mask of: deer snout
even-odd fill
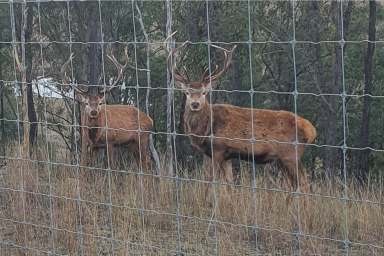
[[[200,107],[200,103],[198,102],[192,102],[190,105],[192,110],[198,110]]]
[[[94,117],[98,115],[96,114],[98,114],[96,110],[91,110],[90,113],[90,115]]]

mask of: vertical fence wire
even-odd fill
[[[171,109],[173,122],[172,141],[172,148],[173,154],[170,160],[172,166],[168,169],[173,170],[172,174],[175,178],[174,182],[176,190],[175,201],[176,205],[175,214],[177,229],[176,227],[177,234],[176,255],[180,256],[183,255],[182,238],[182,229],[181,208],[180,204],[181,196],[181,182],[180,175],[181,171],[177,162],[178,159],[177,154],[177,145],[176,141],[177,133],[176,123],[175,106],[175,84],[174,73],[168,72],[168,70],[173,70],[172,67],[168,67],[168,61],[167,64],[167,76],[171,73],[172,76],[171,79],[166,78],[170,85],[167,84],[167,88],[171,88],[172,92],[171,98],[167,90],[167,104],[170,97],[172,100],[172,104]],[[169,41],[167,45],[169,48],[167,53],[170,54],[171,53],[173,49],[172,47],[176,47],[173,41],[173,35],[169,34],[172,30],[173,21],[172,19],[173,15],[173,11],[172,0],[167,0],[165,3],[165,7],[167,11],[167,37]],[[176,57],[170,55],[171,61],[171,66],[176,61]],[[167,124],[167,133],[169,128]],[[168,144],[168,137],[167,142]]]
[[[248,45],[249,64],[250,90],[250,98],[251,104],[250,102],[251,112],[251,139],[252,161],[252,192],[254,208],[253,210],[254,218],[253,216],[254,226],[253,230],[254,234],[256,255],[259,255],[258,232],[259,232],[258,228],[257,197],[256,169],[255,152],[255,145],[256,139],[255,135],[254,112],[254,100],[255,94],[253,81],[254,77],[253,73],[252,50],[251,16],[251,4],[250,0],[247,1],[248,27],[248,42],[247,47]]]
[[[48,117],[47,110],[47,101],[46,97],[43,98],[44,112],[44,129],[46,144],[45,142],[48,165],[48,182],[49,190],[48,194],[49,194],[48,198],[49,202],[49,222],[50,230],[49,228],[50,233],[49,238],[49,251],[48,255],[51,255],[51,253],[55,253],[54,230],[53,204],[52,189],[52,165],[50,164],[51,160],[49,152],[49,141],[48,130],[47,115]],[[42,38],[41,15],[40,8],[40,4],[38,1],[37,5],[38,15],[38,32],[40,44],[39,45],[40,50],[41,66],[41,77],[45,77],[44,61],[43,46]],[[32,9],[32,6],[28,7]]]
[[[175,200],[176,206],[176,213],[175,215],[177,228],[177,237],[176,248],[177,256],[181,256],[183,255],[181,242],[182,238],[182,221],[180,217],[180,189],[181,185],[180,176],[181,170],[180,170],[177,162],[178,158],[177,159],[176,137],[177,133],[176,126],[175,103],[175,87],[174,78],[169,82],[171,82],[172,92],[173,90],[172,97],[172,111],[173,127],[172,136],[173,156],[171,160],[174,171],[173,174],[175,178],[174,182],[176,190]],[[169,0],[169,6],[171,14],[169,15],[170,21],[170,28],[172,28],[173,22],[172,18],[173,16],[172,12],[173,12],[172,0]]]
[[[141,201],[140,204],[141,204],[139,212],[141,216],[143,229],[142,232],[143,236],[143,240],[146,241],[147,233],[146,235],[145,220],[145,200],[144,195],[145,191],[143,177],[144,179],[144,175],[143,168],[141,164],[142,157],[141,150],[141,132],[140,117],[140,113],[138,110],[137,114],[138,128],[137,132],[138,136],[139,154],[139,172],[138,177],[139,177]],[[138,68],[138,59],[137,46],[138,44],[136,28],[135,9],[134,2],[135,4],[135,0],[131,0],[132,22],[133,29],[134,33],[134,55],[135,63],[136,91],[136,106],[139,110],[140,108],[139,90],[140,88]],[[145,253],[145,246],[143,249]]]
[[[114,152],[114,145],[109,141],[109,134],[111,130],[109,128],[109,121],[108,119],[110,114],[107,110],[107,104],[104,104],[105,125],[104,129],[105,129],[106,153],[107,162],[108,188],[108,206],[109,216],[110,234],[109,238],[111,245],[112,255],[115,255],[115,243],[114,239],[113,216],[113,210],[112,189],[112,179],[111,166],[114,159],[110,159],[110,156],[113,156]],[[104,39],[103,24],[101,6],[101,0],[98,0],[98,7],[97,5],[98,13],[98,17],[100,29],[100,36],[101,60],[103,88],[104,88],[103,92],[104,100],[106,100],[107,85],[106,80],[105,68],[104,45]]]
[[[118,243],[124,243],[128,251],[133,246],[140,246],[144,254],[162,250],[166,245],[152,243],[147,225],[147,215],[170,216],[176,224],[176,237],[171,252],[180,255],[188,252],[183,241],[184,237],[183,219],[190,219],[207,223],[206,241],[213,241],[213,255],[226,254],[221,247],[224,235],[221,231],[222,226],[229,225],[251,229],[254,234],[254,247],[256,255],[260,255],[263,239],[258,233],[264,231],[276,232],[294,237],[294,255],[305,255],[303,239],[315,239],[336,242],[343,245],[345,255],[350,255],[352,245],[384,249],[383,245],[354,241],[350,241],[349,218],[349,203],[373,203],[381,207],[383,203],[353,199],[349,194],[347,168],[347,150],[354,149],[358,150],[369,149],[384,153],[384,150],[371,148],[352,148],[347,145],[347,104],[348,96],[346,88],[344,47],[347,42],[345,39],[343,1],[338,0],[337,7],[339,12],[337,16],[340,32],[333,43],[340,48],[340,55],[342,92],[331,96],[339,96],[342,100],[342,145],[312,145],[310,146],[335,148],[342,151],[342,197],[319,195],[302,190],[302,183],[298,147],[303,144],[299,140],[298,115],[298,97],[307,94],[299,92],[297,55],[298,55],[296,30],[297,0],[288,0],[292,19],[291,41],[277,42],[290,44],[290,51],[293,70],[293,90],[285,95],[293,96],[295,120],[295,141],[290,143],[295,149],[295,171],[297,192],[281,189],[265,189],[257,185],[255,149],[260,141],[256,138],[255,132],[258,128],[255,123],[256,114],[253,107],[259,91],[255,90],[254,82],[256,76],[253,46],[258,43],[276,43],[272,41],[259,42],[253,39],[253,29],[258,27],[258,21],[252,21],[253,0],[246,0],[247,6],[248,40],[244,42],[215,42],[211,41],[212,31],[210,17],[214,9],[211,0],[201,0],[205,5],[207,40],[193,43],[207,46],[208,72],[212,84],[212,48],[215,43],[245,44],[248,54],[247,64],[249,68],[250,89],[238,92],[246,92],[250,95],[251,113],[251,137],[245,143],[251,143],[252,153],[252,177],[251,186],[239,185],[252,191],[251,207],[253,213],[251,225],[219,220],[219,205],[225,201],[220,199],[220,188],[234,185],[218,181],[219,173],[225,170],[211,159],[212,182],[184,178],[177,161],[176,137],[184,134],[177,134],[175,109],[176,105],[174,93],[177,89],[173,77],[170,86],[164,91],[172,90],[170,106],[172,114],[172,123],[167,124],[167,132],[151,131],[152,134],[171,136],[173,149],[171,160],[172,173],[161,173],[159,178],[173,182],[175,193],[172,200],[176,207],[174,213],[147,207],[145,195],[146,178],[155,178],[154,174],[144,173],[142,164],[141,137],[142,132],[140,112],[137,112],[137,130],[139,153],[138,171],[124,173],[138,178],[140,189],[140,207],[129,207],[125,205],[114,204],[113,191],[113,173],[120,174],[113,166],[114,159],[110,159],[110,148],[106,147],[107,168],[92,168],[82,165],[79,158],[79,151],[77,147],[77,129],[81,129],[81,124],[77,124],[75,97],[73,97],[73,123],[69,127],[74,130],[75,162],[67,165],[55,162],[51,157],[49,126],[53,124],[48,121],[48,104],[44,94],[43,111],[45,120],[39,122],[45,131],[45,148],[47,152],[47,159],[43,161],[24,158],[22,148],[22,130],[25,125],[19,109],[25,102],[19,102],[22,97],[23,87],[28,85],[18,80],[18,65],[17,60],[18,49],[34,42],[18,41],[15,4],[23,5],[22,9],[29,8],[26,0],[19,2],[12,0],[6,3],[9,5],[10,25],[12,35],[13,81],[3,81],[11,84],[14,91],[17,109],[16,114],[18,149],[16,158],[0,156],[19,161],[18,168],[20,179],[18,188],[7,188],[0,186],[1,191],[17,192],[21,196],[22,218],[8,219],[0,216],[1,221],[7,221],[23,226],[23,242],[19,244],[7,241],[1,237],[0,244],[12,246],[27,251],[55,255],[61,255],[55,239],[55,232],[64,231],[78,236],[78,254],[84,255],[84,235],[99,239],[106,239],[110,242],[112,255],[118,254]],[[300,200],[308,197],[326,198],[328,200],[337,200],[342,203],[342,239],[310,234],[303,232],[302,214],[307,214],[305,207]],[[284,195],[293,197],[294,206],[293,219],[294,228],[290,231],[271,227],[261,222],[262,218],[258,213],[263,205],[258,203],[259,191]],[[136,32],[135,0],[130,0],[132,11],[133,41],[119,41],[107,42],[104,37],[103,26],[103,0],[97,0],[98,16],[101,37],[98,42],[83,42],[84,45],[96,43],[101,46],[102,74],[104,90],[108,86],[105,67],[105,44],[113,43],[133,44],[134,52],[136,84],[132,87],[136,90],[136,107],[140,109],[139,89],[146,88],[140,85],[138,62],[138,48],[144,43],[148,52],[154,44],[163,43],[149,40],[141,43]],[[208,218],[184,214],[181,203],[183,185],[191,180],[200,182],[203,186],[210,186],[213,199],[213,206]],[[88,171],[97,170],[108,172],[108,203],[83,199],[81,195],[80,172],[83,168]],[[114,230],[114,207],[138,211],[141,218],[141,235],[142,244],[134,241],[117,239]],[[110,233],[105,236],[97,234],[88,234],[83,231],[83,203],[91,203],[95,205],[108,207],[108,218]],[[76,168],[76,176],[77,180],[75,197],[67,197],[56,195],[54,189],[53,172],[56,166],[68,166]],[[33,192],[26,189],[25,172],[27,163],[47,163],[48,193]],[[78,219],[75,232],[59,228],[55,222],[55,203],[58,199],[76,202]],[[27,205],[26,199],[29,195],[49,197],[47,211],[49,218],[49,224],[45,226],[27,221]],[[34,247],[27,237],[27,226],[49,229],[48,242],[48,250]],[[48,42],[43,39],[41,8],[45,1],[37,1],[38,42],[40,57],[39,66],[42,77],[47,75],[45,70],[44,47]],[[71,23],[71,0],[66,0],[66,15],[70,40],[64,43],[69,45],[69,55],[73,53],[73,39]],[[211,103],[209,123],[211,131],[208,137],[211,148],[211,155],[214,156],[214,143],[219,137],[214,133],[213,110]],[[105,142],[109,144],[108,131],[115,131],[115,127],[108,127],[107,105],[104,105],[105,123]],[[163,6],[170,5],[171,13],[167,21],[172,25],[173,1],[167,0]],[[216,90],[210,89],[209,99],[212,104],[214,92],[226,92],[231,93],[235,90]],[[71,74],[71,86],[74,82],[74,64],[70,58]],[[148,83],[146,90],[152,89]],[[276,92],[268,90],[268,95]],[[326,42],[310,42],[314,44]],[[272,141],[272,143],[288,143]],[[150,76],[148,69],[146,75]],[[238,140],[232,138],[223,139]],[[209,231],[213,228],[213,234]]]
[[[19,149],[18,154],[19,166],[18,166],[21,179],[20,180],[20,192],[22,204],[22,210],[23,220],[20,224],[24,225],[23,226],[24,246],[27,246],[26,218],[26,204],[25,195],[26,197],[25,188],[25,182],[24,169],[27,162],[23,158],[22,146],[21,131],[20,122],[21,124],[19,105],[20,107],[18,93],[22,98],[23,89],[22,87],[28,85],[21,83],[20,88],[19,94],[18,89],[19,82],[17,78],[17,65],[21,65],[16,63],[16,59],[18,54],[17,43],[15,19],[14,4],[13,0],[9,1],[10,13],[10,18],[12,38],[13,63],[14,83],[13,90],[14,88],[16,102],[17,120],[16,119],[17,124],[18,136],[18,145]],[[23,2],[24,6],[26,4],[24,0]],[[18,71],[23,72],[22,69]],[[25,66],[25,63],[21,64]],[[25,15],[22,13],[23,17]]]
[[[294,189],[296,186],[296,191],[294,191],[292,195],[296,210],[294,218],[294,230],[293,230],[295,242],[294,247],[294,255],[301,255],[302,252],[301,247],[301,240],[300,242],[302,232],[301,231],[301,222],[300,201],[299,201],[301,197],[296,194],[296,193],[301,191],[300,187],[301,179],[298,155],[298,142],[299,144],[298,135],[298,113],[297,109],[298,87],[297,82],[296,59],[296,54],[295,50],[296,42],[296,29],[295,24],[296,14],[295,10],[296,6],[296,0],[291,0],[290,5],[291,3],[292,9],[292,39],[291,43],[292,55],[293,68],[294,80],[294,89],[293,93],[294,99],[295,128],[295,139],[294,143],[295,151],[295,166],[296,184],[292,184]]]
[[[81,191],[80,189],[82,184],[80,184],[81,177],[80,174],[81,170],[80,166],[81,162],[78,146],[77,129],[82,134],[81,130],[84,124],[78,123],[77,119],[76,110],[77,105],[75,95],[76,91],[71,89],[73,92],[73,110],[72,108],[73,116],[72,114],[73,123],[71,127],[74,131],[75,156],[76,181],[76,196],[75,200],[77,209],[78,221],[76,224],[77,233],[79,241],[79,255],[84,255],[84,246],[83,223],[83,206],[81,202]],[[67,11],[66,15],[68,24],[69,44],[70,68],[71,76],[70,87],[74,86],[75,81],[74,67],[73,60],[71,57],[73,53],[73,39],[71,21],[70,0],[66,0],[66,9]],[[84,138],[79,138],[82,144],[85,143]],[[81,152],[82,156],[83,158],[86,152]],[[85,121],[81,117],[81,122]],[[82,115],[79,113],[80,116]]]
[[[343,1],[338,0],[338,4],[340,9],[340,28],[341,34],[339,39],[340,41],[341,58],[342,86],[342,101],[343,135],[343,143],[342,147],[343,161],[342,169],[343,175],[343,197],[342,199],[344,215],[345,220],[344,243],[345,254],[348,256],[350,247],[349,236],[348,213],[348,195],[347,172],[347,163],[346,159],[347,141],[347,134],[346,136],[347,128],[347,124],[346,117],[347,113],[346,106],[346,93],[345,78],[344,55],[344,48],[345,44],[344,37],[344,22]]]
[[[214,245],[214,251],[215,255],[220,255],[219,248],[217,221],[217,215],[219,203],[219,198],[217,192],[217,187],[218,183],[216,179],[219,174],[219,170],[216,169],[216,164],[213,159],[214,159],[214,145],[213,140],[215,139],[215,135],[213,132],[213,114],[212,105],[210,105],[209,124],[211,132],[209,134],[210,143],[211,151],[211,170],[207,171],[212,172],[211,175],[212,184],[207,184],[207,186],[212,186],[213,204],[210,224],[207,231],[208,233],[211,224],[213,225],[215,242]],[[211,53],[210,24],[209,5],[210,1],[206,0],[205,4],[206,6],[207,40],[207,46],[208,68],[208,73],[210,76],[210,87],[209,98],[211,103],[213,102],[212,89],[212,80],[211,76],[212,72],[211,61]],[[206,197],[210,197],[207,194]],[[208,191],[211,192],[211,190]]]

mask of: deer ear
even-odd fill
[[[204,86],[205,90],[211,90],[211,89],[216,87],[217,83],[217,81],[210,81],[206,83],[204,83]]]
[[[79,93],[76,93],[75,98],[77,100],[82,103],[85,103],[86,102],[86,98],[83,94]]]
[[[99,99],[99,104],[104,104],[105,102],[105,94],[102,94]]]

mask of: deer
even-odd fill
[[[151,163],[151,156],[149,148],[149,139],[150,133],[153,128],[153,120],[147,115],[134,106],[117,104],[115,105],[107,105],[105,101],[105,97],[122,79],[125,71],[129,65],[128,51],[125,47],[125,64],[120,64],[112,53],[107,55],[108,59],[114,64],[118,72],[117,77],[109,87],[105,86],[100,91],[100,87],[98,87],[96,95],[91,95],[88,90],[84,90],[76,86],[71,85],[76,93],[76,98],[82,106],[81,119],[81,166],[88,166],[93,158],[97,150],[101,148],[107,149],[111,169],[116,169],[115,152],[115,146],[126,146],[130,152],[133,152],[136,162],[141,165],[144,169],[149,170]],[[60,71],[63,78],[63,84],[70,84],[65,72],[65,70],[73,57],[73,53],[67,62],[65,62]]]
[[[264,164],[272,162],[278,162],[283,167],[284,173],[292,190],[297,191],[302,185],[302,191],[308,192],[309,188],[305,169],[300,160],[304,152],[304,146],[313,142],[317,135],[316,129],[311,122],[291,112],[280,110],[261,109],[240,107],[228,104],[211,104],[208,99],[208,95],[217,83],[219,78],[229,69],[236,44],[230,51],[219,46],[211,45],[222,51],[224,59],[221,69],[217,64],[212,72],[207,67],[199,80],[191,81],[186,73],[187,69],[183,68],[184,72],[180,72],[176,62],[177,54],[191,43],[187,41],[180,46],[171,50],[168,55],[168,69],[172,74],[175,85],[186,95],[185,107],[183,121],[185,134],[189,136],[192,146],[213,162],[213,169],[207,172],[207,181],[213,182],[213,170],[219,174],[229,185],[234,181],[230,163],[231,159],[239,157],[243,160],[253,161],[257,164]],[[208,193],[207,187],[206,198]]]

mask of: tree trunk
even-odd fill
[[[148,70],[147,75],[147,87],[145,105],[146,114],[149,115],[149,105],[151,86],[151,76],[150,69],[151,71],[150,62],[150,58],[151,50],[149,42],[149,38],[147,33],[145,29],[144,23],[142,17],[141,11],[136,1],[136,8],[139,15],[139,21],[146,43],[146,69]],[[159,174],[160,170],[160,161],[159,156],[154,145],[153,136],[154,135],[150,134],[149,139],[149,146],[152,157],[155,163],[155,166],[156,174]]]
[[[334,66],[333,83],[327,81],[327,80],[324,76],[324,65],[322,61],[320,44],[315,44],[313,47],[313,58],[317,60],[314,66],[313,74],[318,93],[333,93],[337,94],[341,92],[342,88],[341,52],[341,48],[339,44],[336,45],[335,50],[335,59]],[[321,109],[323,109],[322,113],[319,119],[318,129],[323,131],[322,135],[323,141],[322,143],[329,145],[337,145],[337,138],[336,133],[338,120],[337,116],[338,106],[335,97],[321,96]],[[311,33],[314,43],[321,41],[320,31],[322,24],[319,1],[308,1],[308,20],[309,26],[312,28]],[[325,148],[322,155],[324,162],[324,164],[328,177],[332,174],[339,155],[335,153],[334,149]],[[336,23],[337,37],[336,41],[341,39],[341,25],[340,8],[337,2],[333,2],[331,9],[334,11],[333,16],[333,21]],[[344,40],[346,40],[346,36],[350,19],[353,3],[351,0],[348,4],[343,16],[344,22]],[[346,44],[344,44],[344,49],[345,51]]]
[[[336,44],[334,50],[334,64],[333,81],[328,84],[322,75],[324,72],[324,68],[321,62],[321,52],[320,45],[316,44],[314,52],[315,58],[319,60],[315,67],[315,80],[320,93],[324,93],[321,88],[326,88],[325,93],[338,94],[342,93],[342,49],[340,44]],[[323,143],[327,145],[338,145],[337,136],[338,124],[340,124],[342,119],[339,119],[337,113],[340,106],[336,97],[331,96],[322,98],[321,107],[323,109],[322,114],[319,120],[319,130],[323,130]],[[349,2],[345,12],[341,15],[341,4],[344,3],[334,1],[331,5],[331,9],[333,13],[332,17],[336,30],[336,40],[346,39],[347,32],[352,8],[352,2]],[[336,153],[334,149],[326,147],[323,152],[324,167],[328,176],[334,173],[334,169],[337,168],[334,164],[340,162],[340,152]],[[315,41],[320,41],[320,36],[319,31],[321,23],[320,16],[319,4],[316,0],[309,3],[311,6],[311,11],[314,17],[312,26]],[[343,19],[344,27],[341,29],[341,19]]]
[[[87,73],[80,76],[82,77],[86,77],[86,81],[84,83],[91,86],[87,87],[89,95],[98,95],[98,88],[94,85],[98,85],[101,72],[101,48],[99,43],[92,43],[87,45],[87,51],[84,64],[85,62],[86,69],[83,71]],[[89,3],[88,8],[85,10],[87,14],[86,16],[87,18],[85,23],[84,30],[87,31],[86,38],[87,42],[101,42],[101,34],[99,20],[98,4],[95,2],[91,2],[93,3]],[[78,120],[78,124],[82,125],[81,114],[77,116]],[[85,147],[83,144],[88,142],[81,140],[81,148],[84,149]],[[87,152],[81,152],[81,158],[86,157]],[[80,113],[82,114],[84,110],[83,107],[79,106]],[[80,129],[80,138],[83,138],[82,133],[82,129]],[[81,8],[79,5],[75,8]]]
[[[319,6],[319,1],[308,1],[308,12],[307,10],[308,18],[307,16],[308,27],[312,29],[310,32],[311,36],[314,42],[318,42],[321,40],[320,34],[321,18]],[[321,51],[320,44],[314,44],[312,50],[312,59],[317,60],[314,64],[313,73],[312,72],[317,88],[319,94],[323,93],[322,87],[328,88],[327,81],[324,76],[324,66],[321,57]],[[324,95],[321,99],[321,104],[323,110],[325,106],[328,107],[328,99]],[[320,118],[320,123],[318,128],[320,128],[326,124],[324,118]],[[314,168],[309,168],[312,172],[311,176],[314,177]],[[329,176],[329,171],[325,173]]]
[[[373,61],[375,48],[376,30],[376,2],[372,0],[369,3],[369,17],[368,38],[367,49],[365,58],[364,69],[364,94],[372,94],[373,84],[372,82],[373,78]],[[363,105],[363,111],[361,121],[360,133],[359,140],[360,140],[359,145],[361,147],[369,147],[369,135],[370,113],[371,97],[365,95]],[[356,175],[360,181],[364,181],[367,176],[369,169],[368,163],[370,151],[368,148],[364,150],[360,151],[358,156],[356,159],[358,164],[357,164],[355,169]]]
[[[3,81],[0,81],[0,114],[1,132],[1,149],[0,154],[3,156],[5,156],[5,122],[4,117],[5,119],[4,112],[4,102],[5,86]],[[0,77],[2,77],[2,71],[0,66]]]
[[[89,87],[89,93],[92,95],[96,95],[98,91],[98,88],[93,85],[97,85],[98,85],[101,75],[101,45],[98,43],[92,43],[88,45],[87,60],[88,66],[87,75],[87,79],[89,84],[94,86]],[[89,3],[87,22],[87,32],[88,30],[87,38],[87,42],[101,42],[101,34],[99,20],[98,3]]]
[[[172,125],[173,120],[172,116],[173,112],[172,106],[173,100],[173,88],[172,83],[171,74],[167,68],[167,101],[166,120],[167,129],[166,152],[166,160],[168,163],[168,172],[164,175],[174,176],[174,171],[173,164],[174,160],[173,153],[173,137],[171,133],[173,132]],[[172,5],[171,0],[166,0],[166,31],[167,39],[172,33]],[[170,52],[174,45],[172,38],[169,38],[169,41],[167,43],[167,51]]]
[[[322,125],[324,132],[324,143],[327,145],[337,145],[337,135],[338,123],[340,123],[336,114],[336,110],[338,107],[338,103],[336,98],[331,96],[327,99],[328,103],[327,106],[323,112],[322,121]],[[336,44],[334,48],[334,56],[333,81],[327,84],[327,88],[326,92],[336,94],[341,93],[342,89],[342,65],[341,67],[342,50],[340,45]],[[324,149],[324,165],[327,175],[331,175],[336,167],[334,163],[338,163],[338,159],[340,159],[340,155],[335,153],[335,149],[326,147]],[[334,12],[332,17],[336,28],[336,40],[341,40],[341,19],[339,2],[332,2],[333,7],[331,8]]]
[[[28,105],[28,118],[30,123],[29,140],[30,145],[33,146],[36,141],[38,129],[36,112],[34,104],[33,92],[32,83],[32,70],[33,56],[31,44],[27,44],[26,47],[25,57],[26,59],[26,77],[27,85],[26,83],[27,89],[27,100],[26,104]],[[31,3],[27,3],[27,15],[26,22],[27,20],[25,35],[25,39],[28,43],[31,39],[33,31],[33,7]]]
[[[336,133],[337,125],[337,120],[335,120],[335,100],[330,97],[322,97],[321,105],[324,110],[321,115],[320,118],[319,128],[324,132],[324,144],[330,145],[334,145],[336,142]],[[313,47],[313,56],[317,61],[314,66],[314,77],[319,93],[324,93],[325,90],[321,88],[326,88],[327,92],[333,85],[325,79],[324,74],[324,66],[321,59],[321,48],[320,44],[315,44]],[[309,12],[308,10],[309,17],[310,27],[313,28],[311,33],[312,37],[315,42],[319,42],[321,39],[320,33],[321,19],[319,3],[318,1],[309,1]],[[323,152],[324,163],[328,177],[332,171],[331,169],[334,168],[335,159],[337,156],[333,152],[333,151],[325,148]],[[333,89],[338,93],[339,87]],[[332,122],[332,127],[329,127],[329,122]],[[337,61],[334,65],[340,65]]]
[[[184,7],[186,11],[185,12],[186,17],[185,30],[189,41],[195,42],[199,40],[199,36],[198,31],[201,31],[202,27],[199,27],[199,19],[205,17],[205,10],[204,6],[198,3],[189,1],[186,2]],[[178,161],[183,163],[183,165],[188,164],[189,155],[193,154],[192,148],[189,142],[189,137],[182,135],[184,136],[177,136],[176,144],[178,156]],[[184,117],[186,98],[184,92],[181,99],[181,104],[180,108],[179,117],[178,132],[181,134],[185,134],[184,127]]]
[[[28,100],[28,85],[26,69],[26,46],[25,42],[26,42],[27,18],[27,9],[26,4],[24,1],[21,6],[20,40],[21,42],[21,63],[18,54],[17,48],[14,49],[14,57],[16,58],[16,62],[21,75],[21,85],[22,91],[21,89],[23,99],[21,108],[23,125],[23,135],[22,156],[23,158],[28,159],[31,153],[29,140],[30,136],[30,125],[28,115],[29,112],[28,107],[29,107]]]

